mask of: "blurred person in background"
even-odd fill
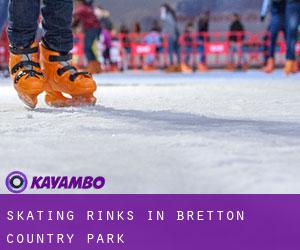
[[[121,43],[123,49],[122,54],[124,55],[123,58],[123,70],[127,70],[129,68],[129,64],[131,52],[131,45],[130,36],[129,38],[130,32],[128,27],[126,24],[122,24],[120,27],[119,31]]]
[[[111,32],[105,28],[101,28],[99,40],[100,49],[98,45],[98,52],[99,50],[102,54],[103,62],[105,70],[109,71],[111,66],[111,57],[110,53],[112,45],[112,41]]]
[[[147,55],[145,59],[145,64],[142,70],[149,71],[155,70],[155,61],[159,61],[159,56],[162,51],[162,41],[160,31],[161,33],[161,29],[158,22],[156,21],[154,21],[151,28],[150,32],[144,37],[145,44],[150,45],[154,45],[155,47],[155,54],[157,55]]]
[[[102,28],[103,28],[109,31],[112,31],[113,27],[113,23],[111,19],[110,12],[102,7],[103,6],[97,5],[96,4],[94,11],[94,12],[100,23]]]
[[[300,21],[300,0],[286,0],[286,5],[285,14],[286,18],[285,22],[286,28],[286,45],[287,49],[286,56],[286,64],[284,70],[286,74],[297,73],[298,71],[298,63],[296,59],[296,47],[298,32],[298,28]]]
[[[121,44],[120,37],[118,34],[117,30],[113,28],[111,32],[111,39],[110,58],[111,64],[110,71],[112,72],[116,72],[124,69],[122,64],[121,51]]]
[[[100,23],[95,14],[94,13],[93,0],[78,0],[73,14],[73,27],[80,25],[82,26],[84,35],[84,49],[87,61],[88,61],[87,69],[90,73],[95,74],[101,72],[101,66],[98,60],[96,55],[93,50],[93,45],[95,41],[99,39],[100,31]]]
[[[132,26],[132,33],[131,42],[139,44],[143,42],[143,40],[141,24],[140,22],[134,22]]]
[[[180,52],[180,48],[178,40],[179,38],[179,31],[177,22],[177,18],[175,10],[167,3],[161,5],[160,10],[160,15],[162,23],[162,34],[167,35],[168,37],[168,46],[169,62],[169,66],[167,69],[168,72],[172,72],[181,71],[180,65],[181,63]],[[177,63],[177,65],[175,65],[174,60],[174,54],[176,55]]]
[[[184,45],[183,49],[182,47],[184,54],[184,61],[181,65],[182,72],[188,73],[192,73],[193,71],[192,67],[190,66],[191,62],[191,58],[193,54],[193,44],[194,40],[193,38],[194,30],[194,26],[192,22],[188,22],[186,26],[183,34],[182,37]]]
[[[270,9],[271,15],[271,21],[268,30],[270,39],[268,39],[269,43],[269,46],[267,56],[267,62],[265,67],[263,67],[263,71],[267,73],[271,73],[274,71],[275,67],[275,55],[278,35],[280,31],[286,32],[285,31],[285,13],[286,5],[285,0],[264,0],[261,12],[261,21],[264,21],[268,12],[269,12]]]
[[[128,38],[130,32],[128,26],[126,24],[122,24],[119,29],[119,32],[121,36],[123,44],[124,44],[124,48],[126,48],[129,50],[126,52],[130,53],[130,41],[129,36]]]
[[[263,69],[265,68],[268,62],[269,57],[268,55],[269,51],[270,37],[269,32],[268,32],[270,29],[270,24],[267,29],[267,31],[262,37],[263,44],[262,48],[263,56]]]
[[[132,32],[130,35],[130,39],[131,45],[136,45],[141,44],[144,42],[143,37],[142,30],[140,22],[134,22],[132,26]],[[137,55],[131,57],[131,64],[136,70],[136,68],[141,69],[143,65],[143,56]]]
[[[210,11],[206,11],[205,13],[201,14],[197,24],[198,25],[198,29],[199,35],[198,41],[200,45],[198,49],[199,49],[200,55],[200,61],[198,66],[198,70],[201,72],[206,72],[207,70],[205,49],[205,42],[209,41],[208,40],[208,36],[207,35],[209,31],[210,13]]]
[[[245,31],[244,26],[241,21],[240,15],[236,13],[233,13],[231,19],[232,17],[232,22],[229,29],[230,33],[229,39],[230,43],[230,63],[227,67],[227,70],[233,70],[237,68],[241,68],[243,70],[247,70],[248,68],[247,62],[243,52],[243,43],[245,36]],[[235,58],[237,54],[238,60],[238,64],[235,63]]]

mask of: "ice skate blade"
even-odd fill
[[[72,99],[70,98],[68,98],[62,95],[63,94],[59,92],[55,92],[47,91],[46,93],[45,100],[46,104],[51,107],[59,108],[70,107],[72,106]]]
[[[37,97],[25,95],[25,94],[18,93],[19,98],[28,108],[33,109],[36,107],[37,103]]]
[[[74,96],[71,98],[64,97],[61,93],[57,93],[53,94],[47,93],[45,99],[46,104],[51,107],[59,108],[74,107],[80,107],[95,106],[97,99],[93,96]]]
[[[72,104],[67,102],[68,103],[59,101],[57,102],[46,102],[47,105],[54,108],[63,108],[72,107]]]
[[[95,106],[95,105],[97,101],[97,99],[93,96],[73,96],[72,100],[73,104],[72,106],[77,107],[84,107]]]

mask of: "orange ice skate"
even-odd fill
[[[207,66],[203,63],[200,63],[198,66],[198,71],[201,72],[207,72],[208,70]]]
[[[294,63],[293,70],[293,72],[294,74],[298,73],[299,69],[299,64],[296,60]]]
[[[226,65],[225,70],[230,71],[234,71],[236,68],[233,64],[229,63],[231,64]]]
[[[182,72],[187,73],[193,73],[193,69],[188,65],[184,63],[182,65],[181,63],[181,68]]]
[[[285,66],[284,71],[287,75],[291,74],[299,72],[298,71],[297,62],[293,60],[287,60]]]
[[[249,69],[249,65],[247,63],[243,63],[245,64],[242,64],[242,70],[244,71],[248,71]]]
[[[95,61],[91,61],[89,62],[87,67],[87,71],[92,74],[98,74],[102,72],[102,68],[100,63],[96,60]]]
[[[152,65],[144,65],[143,67],[143,71],[148,72],[154,71],[155,69],[156,68]]]
[[[167,73],[171,73],[176,72],[176,65],[171,65],[167,67],[166,70]]]
[[[38,48],[34,42],[31,47],[25,48],[16,48],[10,47],[10,59],[9,63],[10,75],[14,82],[14,86],[17,92],[19,97],[27,106],[31,108],[35,108],[37,104],[37,99],[38,95],[44,91],[44,87],[45,79],[38,62]]]
[[[269,58],[267,61],[267,63],[265,67],[264,66],[262,70],[266,73],[272,73],[274,71],[275,67],[275,62],[274,58]]]
[[[90,73],[86,72],[78,72],[76,68],[71,64],[71,54],[65,54],[65,55],[47,48],[42,44],[40,46],[41,58],[40,60],[43,72],[44,72],[46,80],[45,89],[46,93],[45,102],[50,106],[58,107],[79,106],[88,106],[95,105],[96,99],[93,94],[96,90],[96,84],[92,77]],[[67,98],[62,94],[67,94],[71,96],[71,98]]]

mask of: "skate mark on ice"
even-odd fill
[[[207,132],[212,132],[229,133],[233,135],[238,134],[236,135],[250,136],[254,132],[266,135],[270,135],[288,137],[292,137],[295,139],[300,139],[300,124],[293,122],[272,121],[256,120],[248,120],[229,118],[214,118],[190,113],[176,112],[166,110],[160,111],[147,111],[124,109],[119,109],[97,105],[95,107],[55,109],[51,108],[40,108],[31,112],[37,112],[53,114],[72,113],[70,114],[78,113],[87,117],[95,117],[95,116],[107,119],[121,120],[131,123],[156,131],[166,130],[177,131],[191,131],[196,133]]]

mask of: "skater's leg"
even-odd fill
[[[285,4],[283,3],[273,3],[272,6],[271,12],[272,16],[270,25],[269,29],[270,35],[270,45],[268,50],[268,54],[267,56],[268,58],[266,66],[262,69],[267,73],[272,73],[275,67],[275,55],[278,35],[280,31],[284,31],[285,13]]]
[[[174,52],[174,39],[169,37],[168,42],[168,48],[169,60],[169,64],[172,65],[174,64],[174,58],[173,60]]]
[[[76,68],[72,66],[71,60],[73,56],[69,53],[73,45],[73,37],[71,27],[73,4],[73,0],[44,0],[43,3],[42,12],[44,20],[43,22],[43,26],[45,33],[42,44],[40,45],[41,55],[41,63],[46,79],[46,84],[45,88],[46,92],[46,103],[49,105],[58,107],[65,106],[71,106],[92,105],[97,101],[93,94],[96,90],[96,84],[89,73],[85,72],[78,72]],[[64,93],[71,95],[73,99],[66,98],[61,94]]]
[[[185,65],[189,65],[190,61],[190,48],[188,47],[186,47],[184,48],[185,52],[184,59],[184,63]]]
[[[277,40],[279,32],[284,30],[285,16],[284,10],[282,10],[282,5],[276,4],[274,3],[272,7],[272,17],[270,27],[270,41],[269,56],[270,58],[274,58],[275,56]]]
[[[8,8],[8,0],[0,0],[0,38],[1,36],[2,30],[4,25],[7,20]]]
[[[92,48],[93,44],[96,39],[98,34],[98,30],[93,28],[89,29],[88,28],[85,32],[84,47],[85,54],[88,61],[88,62],[96,60],[96,57],[94,53]]]
[[[287,59],[285,69],[284,69],[287,74],[294,73],[296,73],[298,70],[296,59],[296,54],[295,50],[297,39],[298,31],[298,27],[300,23],[300,1],[290,0],[287,2],[286,11],[286,42],[287,46],[286,59]]]
[[[181,50],[179,42],[176,40],[175,41],[175,46],[174,44],[177,60],[177,64],[180,65],[181,63]]]
[[[287,42],[286,40],[287,46],[287,54],[286,56],[287,60],[294,60],[296,59],[295,52],[295,48],[297,39],[299,22],[300,22],[300,2],[296,1],[290,1],[287,3],[286,14],[287,18],[286,19],[286,34]]]
[[[236,63],[235,62],[236,53],[237,51],[236,44],[235,42],[231,42],[230,49],[230,65],[234,67],[235,67]]]
[[[36,33],[38,26],[38,19],[40,11],[40,0],[9,0],[9,13],[8,36],[11,46],[17,48],[21,47],[25,48],[29,46],[34,42]]]
[[[204,65],[206,65],[206,57],[204,45],[201,45],[200,58],[200,62]]]
[[[87,60],[88,61],[88,65],[87,69],[90,73],[94,74],[102,72],[101,71],[101,66],[93,50],[93,45],[95,41],[95,40],[99,38],[99,29],[95,28],[85,29],[84,49]],[[107,60],[107,58],[104,59]]]
[[[239,51],[241,62],[242,70],[246,71],[247,69],[248,71],[249,65],[248,67],[248,62],[246,54],[244,50],[244,45],[245,44],[241,43],[239,45]]]
[[[192,53],[192,48],[189,46],[187,46],[183,48],[184,53],[183,57],[183,61],[185,61],[181,64],[181,68],[182,72],[188,73],[192,73],[192,68],[190,66],[191,57]]]
[[[201,72],[206,72],[208,70],[206,64],[206,56],[205,47],[205,43],[207,39],[208,38],[200,37],[199,40],[199,54],[200,54],[198,69]]]
[[[71,26],[72,21],[73,5],[73,0],[43,0],[42,12],[43,18],[43,26],[44,32],[43,41],[46,46],[52,50],[63,53],[69,53],[73,46],[73,36]]]
[[[38,49],[35,43],[34,43],[39,13],[40,4],[40,0],[10,0],[9,5],[9,18],[8,35],[10,43],[10,58],[9,63],[10,73],[13,80],[15,89],[16,89],[21,100],[29,107],[34,108],[37,103],[37,97],[44,89],[44,77],[41,71],[38,58]]]

